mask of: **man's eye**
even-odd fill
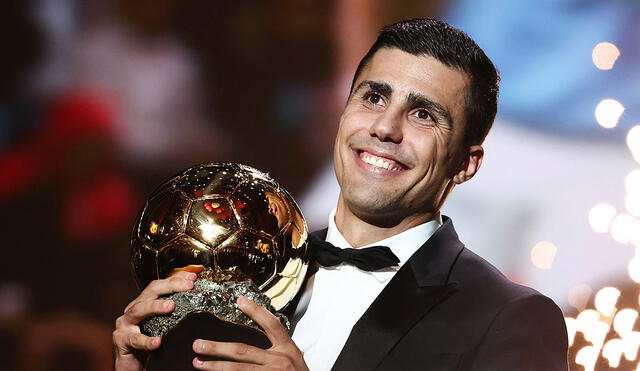
[[[418,119],[423,120],[433,120],[433,118],[430,113],[427,110],[423,109],[419,109],[415,114]]]
[[[382,98],[379,94],[373,93],[366,97],[366,100],[370,103],[376,105],[380,104],[382,102]]]

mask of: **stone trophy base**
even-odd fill
[[[191,348],[195,339],[202,339],[227,342],[241,342],[265,349],[272,346],[263,330],[237,307],[236,301],[239,296],[244,296],[265,307],[277,316],[286,328],[290,329],[288,320],[284,315],[277,313],[270,303],[270,299],[259,290],[251,281],[229,282],[218,283],[205,279],[197,279],[191,291],[175,293],[163,298],[175,300],[175,310],[169,315],[151,317],[141,323],[142,332],[147,336],[162,336],[161,347],[150,354],[145,367],[150,371],[179,370],[193,370],[192,363],[196,355]]]
[[[162,338],[162,344],[160,348],[151,353],[146,365],[147,370],[154,371],[196,370],[192,367],[193,360],[197,355],[192,349],[193,342],[197,339],[202,339],[226,342],[241,342],[264,349],[268,348],[272,345],[263,331],[247,326],[239,325],[218,319],[215,315],[207,312],[195,312],[188,315],[177,325],[168,331]]]

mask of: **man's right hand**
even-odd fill
[[[142,370],[149,351],[156,349],[160,346],[161,339],[157,337],[149,337],[142,334],[140,330],[139,323],[146,318],[154,315],[172,313],[176,304],[171,300],[158,299],[159,296],[190,290],[193,286],[197,276],[196,272],[203,269],[189,269],[191,266],[183,270],[178,270],[168,278],[151,282],[140,294],[137,298],[127,305],[122,316],[116,319],[116,327],[113,333],[113,339],[115,358],[115,371]]]

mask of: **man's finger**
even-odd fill
[[[267,336],[274,346],[291,341],[290,337],[286,330],[278,318],[268,310],[262,306],[243,296],[239,296],[237,300],[238,307],[248,316],[256,322],[259,326],[265,330]]]
[[[204,266],[202,265],[189,265],[184,267],[178,268],[174,268],[167,277],[171,277],[180,273],[183,272],[199,273],[204,270]]]
[[[157,349],[160,345],[162,339],[158,337],[148,337],[143,334],[139,333],[130,333],[127,343],[132,348],[140,350],[146,350],[148,351]]]
[[[188,291],[192,288],[197,277],[196,273],[188,272],[177,272],[174,276],[164,279],[152,281],[141,293],[138,298],[143,300],[146,299],[154,299],[162,295],[170,294],[176,292]]]
[[[152,350],[156,349],[160,346],[161,340],[159,337],[149,337],[142,334],[138,331],[134,331],[123,329],[116,329],[113,333],[113,341],[117,355],[123,356],[131,353],[133,349],[140,350]]]
[[[218,342],[199,339],[193,342],[192,348],[195,353],[205,356],[216,357],[239,362],[258,364],[267,364],[272,357],[267,351],[244,343]]]
[[[260,365],[240,363],[229,361],[209,361],[203,360],[199,358],[194,358],[193,363],[193,367],[199,370],[207,370],[230,371],[253,371],[260,370]]]
[[[172,300],[165,300],[158,299],[154,300],[144,300],[138,301],[129,307],[122,317],[121,317],[124,323],[123,325],[137,325],[140,321],[153,315],[171,313],[175,307],[175,302]]]

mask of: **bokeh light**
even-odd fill
[[[601,42],[594,47],[592,51],[592,60],[595,66],[599,69],[604,70],[608,70],[612,69],[616,61],[620,55],[619,49],[613,44],[609,42]]]
[[[531,253],[531,260],[535,266],[541,269],[550,269],[554,262],[557,251],[557,247],[552,243],[548,241],[542,241],[533,246]]]
[[[636,193],[640,193],[640,169],[637,169],[633,170],[626,176],[625,181],[625,187],[627,192],[635,194]]]
[[[572,346],[577,330],[577,320],[571,317],[565,317],[565,322],[567,330],[568,338],[568,342],[569,346]]]
[[[613,287],[605,287],[598,291],[595,297],[595,306],[598,311],[607,317],[611,317],[614,313],[616,308],[616,304],[618,299],[620,295],[620,290]]]
[[[640,220],[637,220],[636,223],[637,227],[633,230],[631,235],[630,238],[630,243],[636,247],[636,252],[640,247]],[[636,256],[640,256],[637,253],[636,254]]]
[[[624,335],[623,339],[623,352],[627,360],[634,361],[637,357],[638,350],[640,346],[640,332],[632,331]]]
[[[638,257],[634,257],[636,258],[631,259],[628,265],[628,273],[631,279],[637,283],[640,283],[640,260]]]
[[[610,339],[604,346],[602,350],[602,356],[608,360],[609,366],[615,368],[619,366],[623,350],[623,343],[621,339]]]
[[[625,198],[625,207],[627,211],[631,214],[635,216],[640,216],[640,193],[628,193]]]
[[[616,313],[613,323],[613,327],[616,332],[622,337],[624,337],[633,330],[633,327],[638,316],[638,312],[632,309],[626,308],[628,309],[623,309]]]
[[[612,237],[618,242],[622,244],[628,243],[634,237],[633,235],[638,233],[639,224],[637,220],[632,216],[627,214],[620,214],[613,219],[610,229]]]
[[[589,223],[593,230],[599,233],[606,233],[608,230],[612,220],[616,214],[616,209],[612,206],[606,203],[600,203],[591,208],[588,215]]]
[[[597,292],[594,298],[594,305],[597,310],[586,309],[592,290],[587,284],[582,284],[572,288],[568,295],[568,303],[580,312],[575,318],[565,317],[570,346],[573,346],[576,332],[583,332],[585,341],[592,343],[583,347],[575,353],[575,364],[584,366],[584,370],[590,371],[604,365],[598,361],[599,357],[606,360],[610,368],[629,367],[621,365],[622,355],[628,361],[635,361],[640,347],[640,332],[633,331],[639,315],[637,310],[629,308],[617,310],[618,302],[622,292],[614,287],[604,287]],[[622,244],[630,243],[636,247],[636,254],[628,264],[628,275],[635,283],[640,283],[640,218],[640,169],[635,169],[626,176],[624,202],[625,213],[620,213],[609,203],[598,203],[589,210],[588,217],[590,227],[597,233],[609,233],[614,240]],[[625,109],[621,102],[608,98],[599,102],[595,109],[595,117],[598,124],[604,128],[616,128]],[[592,49],[592,61],[597,68],[603,70],[611,70],[621,55],[619,48],[611,42],[600,42]],[[627,145],[633,156],[634,160],[640,163],[640,125],[636,125],[628,131],[626,138]],[[640,371],[639,363],[636,371]]]
[[[600,313],[595,310],[591,309],[587,309],[579,313],[576,319],[577,327],[578,331],[582,331],[588,326],[592,323],[598,321],[600,317]]]
[[[592,293],[592,289],[589,285],[585,284],[581,284],[574,287],[569,291],[568,298],[568,303],[572,306],[578,310],[582,310],[585,308]]]
[[[599,353],[599,348],[592,346],[586,346],[579,350],[576,356],[576,364],[584,366],[585,371],[590,371],[594,369]]]
[[[638,162],[640,162],[640,125],[636,125],[630,129],[627,135],[626,140],[628,146],[634,158]],[[636,192],[638,191],[636,187]]]
[[[596,348],[601,348],[603,344],[610,329],[610,325],[608,323],[601,321],[597,321],[590,324],[582,330],[585,339],[593,344]]]
[[[595,113],[595,117],[599,125],[605,128],[614,128],[617,124],[620,117],[624,111],[624,108],[621,103],[614,99],[604,99],[596,106]]]

